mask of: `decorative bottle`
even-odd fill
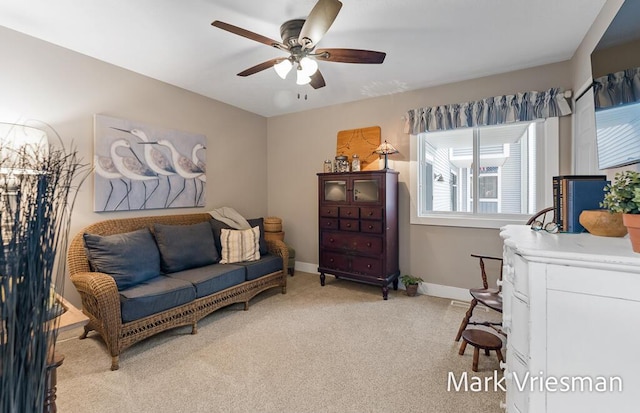
[[[360,171],[360,159],[357,154],[353,154],[352,159],[352,161],[351,170],[355,172],[356,171]]]

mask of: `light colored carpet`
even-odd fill
[[[466,371],[472,377],[492,377],[499,364],[494,352],[488,357],[481,353],[478,374],[471,371],[473,348],[469,345],[464,356],[458,355],[459,344],[453,341],[466,308],[451,305],[449,300],[425,296],[407,297],[402,290],[390,291],[389,301],[383,301],[378,287],[327,277],[326,287],[321,287],[317,275],[298,272],[288,279],[288,292],[284,295],[274,289],[263,293],[252,300],[249,311],[242,311],[242,305],[233,305],[215,312],[200,322],[197,335],[191,335],[188,326],[167,331],[135,345],[121,354],[119,371],[109,371],[110,359],[101,340],[94,331],[86,340],[79,340],[68,333],[61,337],[56,349],[67,357],[58,371],[58,411],[66,413],[85,412],[289,412],[293,413],[314,412],[500,412],[499,403],[505,396],[503,391],[463,392],[447,391],[449,371],[458,379]]]

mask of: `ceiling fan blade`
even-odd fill
[[[318,89],[324,87],[326,84],[324,79],[322,75],[318,69],[311,77],[311,81],[310,84],[314,89]]]
[[[259,72],[269,68],[282,61],[287,59],[285,58],[276,58],[261,63],[245,70],[237,74],[239,76],[245,77]]]
[[[239,27],[220,21],[215,20],[211,24],[212,26],[217,27],[224,30],[261,43],[283,50],[289,50],[286,46],[280,42],[261,35]]]
[[[331,26],[340,11],[342,4],[339,0],[318,0],[318,1],[308,16],[299,34],[298,43],[305,49],[313,49]]]
[[[319,60],[334,62],[349,63],[356,63],[379,64],[383,63],[387,53],[368,50],[333,48],[328,48],[326,49],[317,49],[314,53],[314,57]]]

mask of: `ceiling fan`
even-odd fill
[[[297,85],[309,84],[315,89],[325,87],[325,81],[318,68],[317,60],[330,62],[380,64],[384,61],[386,53],[377,51],[354,49],[334,48],[314,49],[318,43],[331,26],[343,5],[339,0],[318,0],[306,19],[296,19],[287,21],[281,25],[280,30],[282,42],[274,40],[239,27],[218,20],[211,22],[213,26],[284,51],[290,53],[289,57],[276,58],[263,62],[238,73],[238,76],[249,76],[269,68],[273,66],[279,76],[284,79],[292,68],[296,67]]]

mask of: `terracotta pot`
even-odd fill
[[[580,224],[590,233],[593,235],[611,237],[621,237],[627,235],[627,229],[623,223],[622,217],[622,213],[612,213],[604,208],[599,210],[585,210],[580,214],[579,219]]]
[[[640,253],[640,214],[623,214],[623,221],[628,230],[629,236],[632,246],[634,252]]]
[[[406,285],[406,294],[409,296],[417,296],[418,284],[408,284],[410,285]]]

